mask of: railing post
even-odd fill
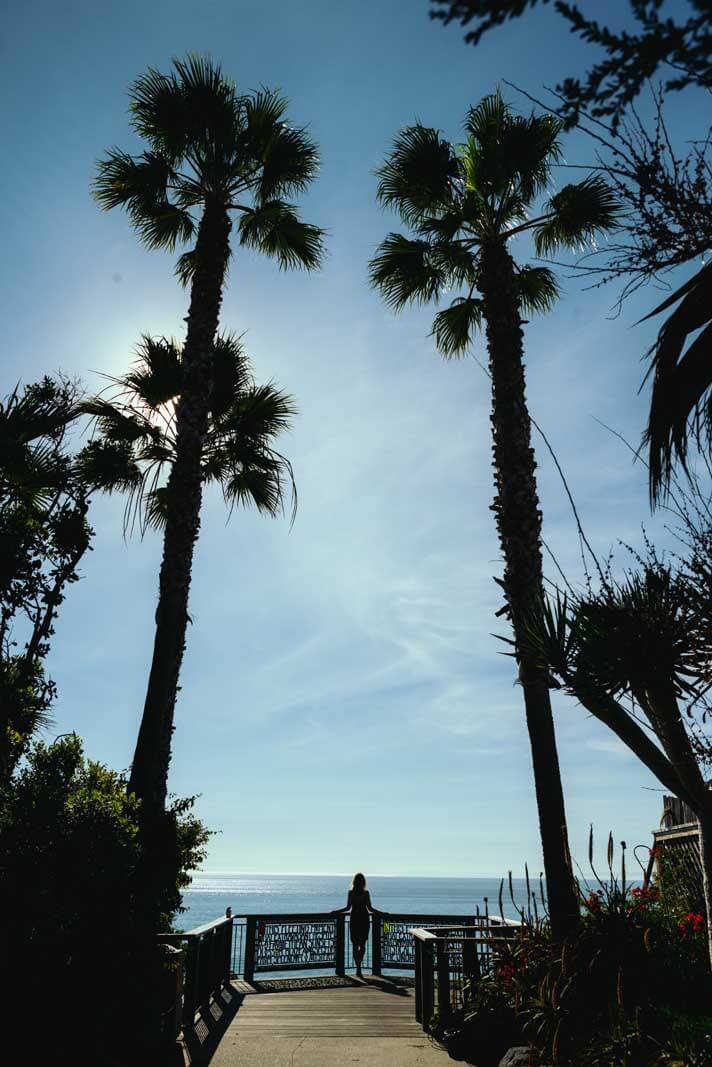
[[[423,1019],[423,1030],[430,1031],[434,1005],[434,968],[433,941],[422,946],[421,966],[422,976],[422,997],[421,1008]]]
[[[183,1015],[184,1021],[183,1026],[192,1029],[195,1022],[197,985],[200,962],[200,937],[191,937],[188,943],[184,992],[184,1000]]]
[[[254,977],[256,946],[257,919],[253,918],[248,918],[246,922],[245,966],[244,978],[246,982],[252,982]]]
[[[336,916],[335,921],[336,925],[335,938],[335,974],[342,976],[345,974],[345,915],[342,913]]]
[[[422,942],[417,937],[414,941],[415,983],[415,1015],[416,1021],[422,1024],[423,1020],[422,1003],[423,999],[422,992]]]
[[[382,927],[384,919],[381,914],[374,914],[372,924],[372,975],[381,976],[382,964]]]
[[[438,1006],[441,1026],[446,1021],[451,1012],[449,959],[447,939],[438,939],[437,944],[438,1002]]]
[[[231,978],[232,947],[233,935],[233,921],[230,916],[230,921],[225,923],[224,930],[223,963],[223,984],[229,985]]]

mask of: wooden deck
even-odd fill
[[[186,1049],[186,1062],[193,1064],[211,1063],[215,1067],[268,1062],[281,1063],[282,1052],[299,1046],[305,1054],[308,1048],[312,1063],[337,1063],[345,1049],[370,1050],[362,1062],[386,1062],[429,1063],[432,1054],[441,1062],[448,1058],[441,1052],[437,1052],[415,1019],[413,988],[393,980],[368,976],[362,982],[354,978],[334,979],[305,988],[283,988],[279,982],[250,985],[244,982],[235,982],[212,1011],[196,1028],[191,1049]],[[332,1058],[334,1048],[342,1048],[338,1059]],[[402,1061],[400,1052],[416,1058]]]
[[[246,995],[227,1032],[236,1036],[264,1034],[277,1037],[422,1037],[422,1030],[415,1020],[413,991],[388,981],[370,978],[339,987],[316,988],[282,992],[254,993]]]

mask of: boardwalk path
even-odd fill
[[[235,983],[232,999],[227,998],[223,1022],[212,1035],[202,1035],[203,1048],[193,1050],[192,1063],[210,1063],[212,1067],[338,1067],[358,1064],[362,1067],[446,1067],[450,1058],[426,1038],[414,1017],[413,991],[387,980],[369,979],[363,982],[347,979],[323,988],[295,989],[277,992],[252,992],[242,983]]]

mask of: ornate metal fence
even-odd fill
[[[250,981],[257,975],[296,973],[309,970],[320,970],[343,974],[355,969],[350,933],[350,915],[329,913],[303,913],[285,914],[270,914],[235,916],[233,920],[233,932],[231,966],[233,976]],[[416,965],[413,938],[409,931],[415,926],[466,926],[477,921],[475,916],[451,916],[377,912],[373,915],[363,966],[380,975],[383,970],[412,971]]]

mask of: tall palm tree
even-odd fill
[[[82,403],[82,410],[94,420],[94,435],[76,459],[76,467],[85,485],[90,489],[127,494],[124,525],[126,532],[138,524],[142,534],[149,527],[165,530],[169,516],[169,488],[178,457],[180,401],[189,375],[184,349],[173,339],[142,337],[135,362],[127,375],[111,379],[110,396],[105,392]],[[275,437],[289,428],[297,409],[292,399],[271,384],[255,385],[249,361],[238,338],[218,335],[213,346],[210,375],[212,383],[199,463],[201,485],[218,484],[231,514],[235,505],[254,506],[268,516],[282,512],[290,490],[295,510],[296,498],[291,462],[274,447]],[[140,782],[157,773],[168,774],[166,739],[156,734],[163,724],[144,714],[131,773]],[[157,767],[154,761],[157,750],[162,753],[162,763]],[[152,760],[146,767],[141,760]]]
[[[378,198],[384,205],[396,208],[411,234],[390,233],[371,262],[371,282],[396,311],[411,303],[434,302],[447,295],[450,304],[435,315],[432,333],[439,351],[448,358],[468,351],[476,329],[485,324],[492,389],[493,452],[496,493],[494,507],[504,563],[503,590],[512,625],[530,739],[552,928],[556,937],[565,936],[578,920],[578,900],[569,857],[564,803],[547,677],[527,651],[524,638],[528,613],[542,597],[541,523],[523,368],[522,314],[549,309],[558,292],[555,280],[549,268],[516,265],[507,247],[512,236],[531,233],[538,255],[586,242],[615,224],[615,201],[607,185],[595,176],[561,189],[532,216],[529,211],[544,195],[552,166],[560,157],[561,123],[551,116],[515,116],[497,92],[469,109],[465,122],[465,143],[454,147],[434,129],[417,124],[401,130],[379,174]]]
[[[149,147],[137,157],[113,148],[99,163],[93,191],[102,208],[123,207],[146,246],[174,249],[178,244],[195,243],[178,258],[177,274],[190,289],[181,391],[175,418],[175,454],[164,496],[165,527],[154,648],[142,722],[128,787],[143,800],[143,810],[159,813],[164,809],[175,703],[185,643],[193,552],[200,522],[204,448],[213,383],[213,350],[230,250],[230,232],[236,215],[238,242],[274,257],[281,268],[317,268],[322,254],[322,232],[303,222],[287,197],[306,188],[318,171],[317,148],[304,131],[287,125],[285,98],[267,90],[243,95],[212,61],[190,55],[185,61],[174,60],[169,75],[150,69],[130,89],[132,125]]]

